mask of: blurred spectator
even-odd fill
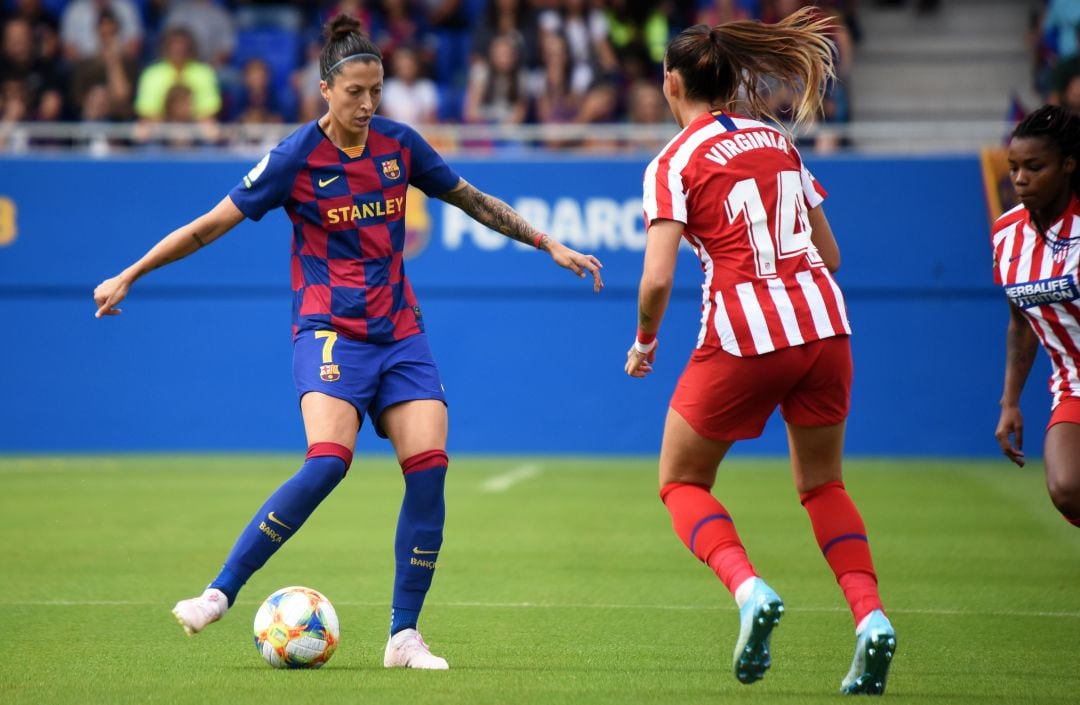
[[[20,120],[56,120],[62,118],[63,102],[63,79],[55,63],[47,61],[35,55],[33,43],[33,29],[28,21],[20,17],[15,17],[4,23],[0,48],[0,84],[3,88],[5,120],[12,120],[15,115]]]
[[[38,57],[48,61],[58,61],[60,57],[59,24],[58,19],[43,6],[41,0],[16,0],[12,10],[3,14],[3,21],[17,17],[28,21],[32,28],[33,37]]]
[[[695,18],[695,23],[713,26],[733,21],[756,19],[761,17],[761,0],[699,0]]]
[[[377,17],[371,10],[365,0],[341,0],[329,3],[329,7],[325,8],[320,15],[320,26],[324,25],[339,14],[343,14],[354,17],[362,22],[367,33],[372,37],[377,25]]]
[[[1061,105],[1075,115],[1080,115],[1080,74],[1072,76],[1065,86],[1061,94]]]
[[[320,57],[322,42],[318,35],[312,34],[308,39],[306,46],[306,59],[304,65],[290,76],[290,80],[298,100],[298,114],[297,119],[301,122],[308,122],[317,118],[324,114],[327,108],[327,104],[320,91],[321,70],[320,63]]]
[[[600,81],[612,78],[618,72],[618,62],[614,51],[608,39],[609,26],[605,13],[599,9],[587,7],[586,0],[561,0],[559,9],[547,9],[539,15],[539,25],[542,31],[562,34],[566,40],[572,64],[572,84],[576,89],[589,88]]]
[[[634,83],[629,91],[627,117],[629,123],[646,125],[653,124],[674,123],[670,110],[660,88],[653,82],[641,80]]]
[[[1047,84],[1047,101],[1052,104],[1061,104],[1061,98],[1067,85],[1073,76],[1080,74],[1080,55],[1075,53],[1060,56],[1050,72]],[[1073,28],[1074,39],[1080,40],[1080,23]]]
[[[83,119],[104,120],[127,120],[133,116],[132,110],[134,87],[138,74],[138,68],[134,60],[124,54],[121,44],[119,21],[109,9],[100,12],[98,20],[99,50],[96,55],[78,60],[72,67],[69,85],[69,101],[72,111]],[[92,92],[95,105],[87,107],[84,103]],[[102,101],[106,104],[104,109],[98,104]],[[88,110],[93,117],[86,117]]]
[[[385,80],[380,112],[389,118],[415,126],[434,123],[438,114],[438,92],[434,82],[421,76],[419,60],[415,51],[409,47],[403,45],[395,51],[391,64],[391,77]]]
[[[216,143],[220,138],[220,129],[217,123],[212,120],[203,119],[198,116],[196,94],[186,85],[176,82],[165,93],[161,124],[145,121],[136,125],[136,140],[145,144],[154,144],[176,149],[183,149]],[[183,125],[191,125],[186,130]]]
[[[184,28],[176,27],[166,31],[162,40],[162,59],[144,69],[138,80],[135,102],[135,110],[138,117],[151,120],[161,120],[165,117],[167,94],[173,86],[179,84],[187,87],[191,92],[191,107],[193,116],[199,120],[211,119],[220,111],[222,102],[217,78],[212,67],[195,59],[196,53],[192,34]]]
[[[620,59],[629,46],[641,47],[635,50],[647,56],[650,63],[656,66],[661,66],[669,39],[674,35],[671,29],[671,18],[676,15],[674,3],[668,0],[646,3],[629,0],[615,0],[607,4],[609,8],[606,15],[607,21],[610,28],[610,42]]]
[[[121,39],[124,52],[128,57],[139,58],[143,37],[143,28],[139,11],[132,0],[73,0],[65,9],[61,18],[61,38],[63,43],[65,57],[70,61],[97,55],[100,50],[98,28],[98,14],[107,7],[119,21]]]
[[[1072,56],[1078,53],[1078,39],[1075,29],[1080,20],[1080,3],[1076,0],[1050,0],[1043,17],[1042,26],[1042,34],[1055,50],[1056,56],[1062,58]]]
[[[575,87],[572,83],[572,65],[566,39],[561,33],[544,33],[541,52],[543,65],[541,79],[533,89],[536,105],[536,115],[539,122],[546,124],[568,123],[576,121],[585,95],[585,90],[580,86]]]
[[[435,80],[444,89],[458,92],[468,79],[470,23],[471,17],[469,3],[465,0],[421,0],[421,4],[426,8],[427,23],[437,39],[436,59],[434,64]],[[456,108],[457,100],[451,100],[452,105]]]
[[[243,67],[241,83],[230,118],[232,122],[247,123],[281,123],[285,121],[284,111],[278,99],[278,93],[272,84],[270,70],[265,61],[253,57]]]
[[[15,124],[31,119],[29,113],[30,98],[25,85],[17,80],[6,80],[0,79],[0,148],[22,153],[27,150],[29,142],[25,132],[17,129]]]
[[[371,36],[382,52],[384,64],[388,66],[393,65],[395,52],[402,47],[409,47],[419,63],[420,73],[425,74],[435,57],[436,43],[428,28],[423,14],[411,0],[381,0],[381,20],[378,28]]]
[[[636,140],[630,147],[651,153],[658,153],[667,143],[675,133],[676,124],[661,90],[655,81],[639,80],[633,83],[628,93],[627,104],[627,121],[635,125],[670,125],[672,129],[670,134],[662,134],[648,140],[642,139]]]
[[[218,70],[227,66],[236,46],[236,31],[233,15],[212,0],[174,0],[170,5],[162,26],[166,30],[176,27],[186,28],[192,35],[198,50],[197,58],[201,61],[212,65]]]
[[[526,85],[527,77],[520,60],[518,46],[513,35],[499,35],[491,41],[487,59],[474,62],[470,71],[465,101],[465,122],[496,124],[521,124],[525,121],[528,105]]]
[[[523,65],[531,70],[539,67],[542,59],[536,12],[527,4],[527,0],[489,0],[486,11],[479,17],[471,36],[471,52],[473,59],[486,57],[492,40],[499,35],[516,35]]]

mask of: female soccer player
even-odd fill
[[[775,119],[760,88],[767,77],[788,84],[797,97],[793,113],[799,124],[819,110],[824,83],[832,76],[832,47],[825,34],[829,23],[803,10],[772,26],[743,20],[712,27],[698,25],[681,32],[669,45],[665,57],[663,91],[681,131],[646,168],[644,184],[647,243],[639,296],[638,332],[624,369],[632,377],[643,377],[653,369],[659,326],[668,304],[680,239],[685,236],[699,256],[705,277],[698,343],[677,385],[667,415],[659,463],[660,496],[671,515],[676,533],[693,553],[716,573],[736,599],[742,622],[732,662],[737,680],[749,684],[761,679],[771,664],[768,641],[784,610],[780,597],[756,574],[737,535],[731,514],[711,493],[719,464],[735,441],[759,436],[770,414],[779,405],[787,426],[795,484],[819,545],[853,612],[857,637],[854,661],[842,684],[842,692],[882,694],[897,638],[882,608],[864,524],[842,481],[842,449],[852,370],[844,297],[830,273],[839,267],[839,251],[821,206],[825,193],[808,172],[788,136],[768,124],[734,113],[738,100],[748,115]]]
[[[602,288],[599,260],[566,247],[531,227],[512,208],[465,182],[411,127],[374,115],[380,99],[384,75],[379,49],[362,31],[359,21],[340,14],[326,26],[327,40],[321,54],[321,91],[330,108],[324,116],[304,125],[280,143],[212,210],[166,236],[137,262],[95,288],[96,316],[116,315],[131,285],[141,276],[207,246],[246,218],[258,220],[274,207],[283,207],[292,222],[292,260],[294,359],[292,368],[309,447],[304,465],[267,500],[241,534],[221,571],[201,596],[180,601],[172,611],[189,636],[221,618],[245,582],[290,538],[348,471],[362,418],[367,413],[379,435],[390,439],[404,474],[405,490],[395,540],[396,563],[390,634],[384,657],[384,666],[446,670],[447,661],[431,653],[415,628],[443,539],[447,424],[444,390],[426,338],[419,308],[403,266],[405,196],[409,184],[458,207],[483,224],[548,253],[556,263],[583,277],[591,273],[595,292]]]
[[[1008,151],[1009,174],[1021,204],[997,218],[992,230],[996,282],[1004,286],[1011,313],[1006,336],[1006,364],[1000,416],[995,435],[1005,455],[1020,467],[1024,465],[1022,416],[1019,407],[1020,395],[1029,374],[1040,341],[1054,365],[1051,377],[1052,413],[1044,438],[1044,462],[1047,486],[1054,505],[1067,521],[1080,528],[1080,319],[1080,228],[1076,224],[1080,214],[1080,119],[1063,107],[1045,106],[1026,117],[1013,131]]]

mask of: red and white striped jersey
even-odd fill
[[[808,212],[822,203],[826,194],[803,165],[800,155],[782,132],[762,122],[715,111],[697,117],[667,145],[649,165],[644,176],[645,227],[660,218],[685,224],[684,236],[699,256],[704,274],[701,325],[696,347],[717,346],[736,356],[752,356],[851,332],[842,293],[812,243]]]
[[[1080,202],[1074,194],[1061,218],[1044,235],[1040,235],[1031,221],[1029,211],[1021,204],[997,219],[992,230],[996,282],[1003,286],[1011,302],[1022,311],[1051,359],[1053,371],[1049,382],[1055,408],[1064,397],[1080,397],[1080,285],[1077,280],[1080,269]]]

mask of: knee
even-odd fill
[[[1080,520],[1080,478],[1073,478],[1050,472],[1048,467],[1047,485],[1052,502],[1061,514],[1071,520]]]
[[[330,442],[320,442],[312,444],[309,448],[305,460],[307,464],[314,460],[327,459],[332,469],[328,468],[328,474],[333,476],[334,483],[339,482],[347,473],[352,461],[353,453],[351,449],[341,444]],[[340,461],[343,467],[339,466],[334,460]]]
[[[448,466],[448,456],[444,449],[434,449],[411,456],[399,461],[403,474],[407,476],[413,473],[436,469],[441,469],[444,473]]]

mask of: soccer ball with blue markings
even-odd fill
[[[293,586],[280,589],[268,597],[259,608],[254,621],[254,639],[256,647],[264,659],[274,668],[318,668],[325,664],[333,654],[340,640],[338,618],[330,601],[318,591],[305,587]]]

